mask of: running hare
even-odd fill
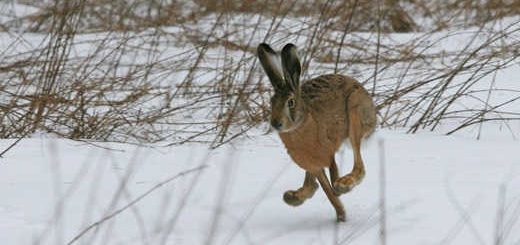
[[[376,111],[371,97],[358,81],[346,76],[337,74],[323,75],[300,83],[301,66],[294,44],[286,44],[281,52],[281,57],[268,45],[263,43],[258,46],[257,55],[275,91],[274,95],[271,99],[271,126],[276,129],[289,154],[295,163],[306,171],[305,179],[302,187],[297,190],[290,190],[285,192],[283,198],[286,203],[293,206],[301,205],[305,200],[311,198],[318,187],[317,179],[336,211],[338,221],[345,221],[345,212],[342,204],[337,196],[350,191],[355,186],[360,183],[365,174],[363,162],[360,151],[361,140],[372,133],[376,125]],[[342,177],[338,175],[338,170],[334,157],[335,153],[348,137],[354,153],[354,164],[352,172]],[[330,182],[327,177],[323,168],[329,168]]]

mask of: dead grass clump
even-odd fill
[[[376,2],[363,0],[335,1],[196,1],[192,2],[164,1],[99,1],[87,0],[39,2],[26,0],[25,4],[35,6],[38,11],[1,23],[6,29],[0,54],[0,138],[20,138],[36,132],[48,132],[67,138],[127,142],[154,142],[166,140],[173,144],[189,142],[205,142],[217,147],[246,133],[268,119],[270,87],[256,64],[255,49],[259,42],[267,41],[275,46],[294,41],[300,47],[304,80],[317,74],[337,72],[351,75],[361,80],[377,100],[382,125],[386,127],[407,127],[411,133],[423,129],[437,130],[444,122],[458,121],[447,133],[491,121],[506,122],[519,119],[520,115],[510,110],[518,93],[511,91],[507,100],[496,102],[494,95],[504,90],[493,77],[516,62],[520,48],[514,40],[519,23],[505,20],[503,25],[496,25],[503,18],[517,13],[516,2],[488,0],[487,18],[479,19],[484,8],[466,1],[441,2],[381,0]],[[472,26],[470,42],[452,51],[442,43],[460,34]],[[423,31],[400,41],[401,36],[391,36],[392,32],[406,32]],[[472,105],[460,107],[461,101],[474,101]],[[492,81],[483,89],[481,84]],[[450,30],[439,32],[448,26]],[[418,21],[418,16],[427,21]]]

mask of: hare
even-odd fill
[[[274,94],[271,100],[271,116],[270,123],[273,129],[277,130],[281,139],[293,161],[306,172],[303,186],[299,189],[286,191],[283,196],[284,201],[290,206],[299,206],[307,199],[311,198],[318,187],[317,180],[335,209],[338,222],[345,221],[345,212],[338,196],[351,190],[360,183],[365,174],[364,166],[360,150],[362,139],[368,136],[374,131],[376,124],[376,111],[372,98],[359,82],[347,76],[336,74],[323,75],[300,83],[301,66],[295,45],[289,43],[283,47],[280,56],[267,44],[263,43],[258,46],[257,51],[258,58],[274,89]],[[334,156],[340,147],[348,138],[350,141],[354,155],[354,163],[352,172],[340,178]],[[324,168],[329,168],[330,183],[325,173]]]

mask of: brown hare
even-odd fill
[[[317,179],[336,211],[338,221],[345,221],[345,212],[342,204],[337,196],[350,191],[354,187],[359,184],[365,175],[365,171],[360,151],[361,140],[373,132],[376,125],[376,111],[372,98],[359,82],[347,76],[336,74],[323,75],[300,83],[300,77],[301,67],[296,48],[293,44],[288,44],[283,47],[280,56],[267,44],[263,43],[258,46],[257,53],[259,60],[271,83],[274,88],[274,94],[271,100],[271,126],[277,131],[289,154],[295,163],[306,171],[305,179],[302,187],[297,190],[290,190],[285,192],[283,198],[286,203],[292,206],[299,206],[307,199],[311,198],[318,187]],[[334,156],[339,147],[349,138],[354,154],[354,163],[352,172],[340,178]],[[330,183],[325,173],[324,168],[329,168]]]

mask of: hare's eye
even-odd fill
[[[287,102],[287,106],[290,108],[293,108],[295,106],[295,102],[294,99],[290,98]]]

